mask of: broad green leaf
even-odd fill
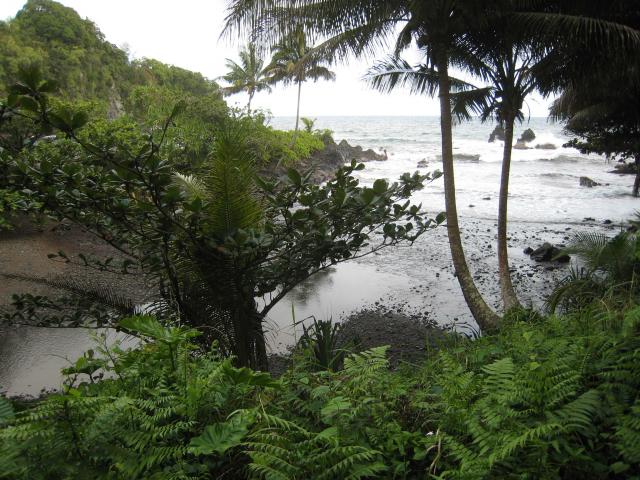
[[[341,396],[336,396],[327,403],[321,410],[321,417],[325,423],[331,423],[332,418],[336,415],[352,408],[351,402],[347,399]]]
[[[188,447],[192,453],[198,455],[206,455],[215,454],[222,456],[226,451],[239,445],[248,431],[249,421],[245,416],[237,415],[230,420],[226,422],[207,426],[199,437],[193,437]]]
[[[288,169],[287,170],[287,175],[288,177],[295,186],[300,186],[302,183],[302,179],[301,175],[296,169],[290,168]]]
[[[154,317],[146,315],[142,315],[140,316],[133,316],[122,319],[119,323],[120,327],[133,332],[158,340],[166,340],[169,335],[166,327],[165,327]]]
[[[229,365],[224,365],[223,370],[226,376],[235,384],[244,384],[265,387],[277,387],[281,384],[278,381],[273,379],[269,373],[261,372],[256,372],[246,367],[240,368],[236,368]]]
[[[378,194],[382,194],[386,192],[388,189],[388,182],[384,179],[376,179],[373,185],[373,191]]]

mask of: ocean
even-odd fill
[[[550,144],[557,148],[547,150],[532,148],[528,150],[514,150],[510,180],[509,215],[510,220],[556,223],[569,223],[580,222],[586,217],[616,221],[627,220],[638,207],[638,200],[630,195],[633,177],[607,173],[615,167],[600,155],[585,155],[572,148],[563,147],[570,139],[559,124],[550,122],[545,118],[535,117],[516,127],[515,140],[529,127],[537,136],[528,146]],[[386,149],[389,155],[389,162],[369,162],[359,177],[367,185],[377,178],[397,179],[402,172],[415,172],[419,161],[426,160],[429,167],[418,169],[424,171],[440,169],[440,132],[439,117],[318,117],[314,128],[333,130],[336,141],[345,139],[352,144],[376,150]],[[495,125],[477,120],[454,126],[453,154],[479,155],[479,161],[455,161],[456,186],[460,217],[496,219],[503,142],[488,143],[488,138]],[[439,211],[444,209],[443,183],[442,178],[427,187],[414,198],[428,210]],[[292,129],[295,123],[295,117],[277,117],[270,122],[275,128]],[[607,186],[592,188],[579,187],[579,179],[582,175]],[[481,199],[491,197],[489,201]]]
[[[598,155],[585,155],[563,146],[569,139],[559,125],[547,122],[546,118],[532,118],[516,128],[516,138],[528,127],[535,132],[536,138],[530,145],[552,144],[553,149],[513,150],[509,205],[509,250],[515,286],[524,304],[544,309],[544,299],[556,281],[566,275],[568,267],[551,268],[536,264],[523,254],[523,248],[547,241],[560,245],[568,243],[576,232],[603,232],[611,236],[621,229],[621,224],[633,216],[640,202],[630,194],[634,176],[612,174],[613,165]],[[310,317],[340,321],[362,309],[377,309],[410,314],[463,331],[474,328],[474,323],[461,295],[450,261],[446,229],[438,228],[425,234],[413,245],[390,249],[363,259],[329,268],[306,281],[284,298],[270,313],[266,321],[269,349],[279,354],[295,343],[301,332],[300,322],[308,322]],[[500,309],[495,248],[499,182],[503,143],[486,141],[495,125],[474,121],[456,126],[454,132],[454,154],[479,155],[477,159],[457,160],[455,166],[458,206],[464,246],[470,266],[481,292],[493,307]],[[346,139],[350,144],[388,152],[388,161],[368,162],[365,169],[357,174],[362,184],[372,184],[376,178],[397,179],[403,172],[440,170],[440,130],[438,117],[318,117],[314,128],[333,130],[336,141]],[[60,387],[59,370],[92,346],[92,339],[83,331],[63,329],[16,328],[0,331],[0,393],[36,395],[42,388]],[[443,180],[438,179],[416,194],[412,200],[434,215],[444,209]],[[276,128],[293,129],[294,117],[271,118],[271,124]],[[581,187],[578,181],[583,175],[603,185],[593,188]],[[417,163],[423,160],[429,165],[419,168]]]

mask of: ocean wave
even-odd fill
[[[536,176],[548,178],[581,178],[577,175],[576,175],[565,173],[551,172],[547,172],[549,173],[540,173],[532,174],[532,176]]]
[[[586,160],[582,157],[569,155],[564,155],[562,154],[555,157],[547,158],[538,158],[533,161],[540,162],[545,162],[566,163],[576,163]]]
[[[462,162],[477,163],[481,162],[480,157],[481,159],[481,154],[473,154],[457,153],[453,153],[453,160],[457,162]],[[437,154],[432,158],[436,161],[441,162],[442,160],[442,154]]]

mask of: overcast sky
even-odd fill
[[[230,40],[218,40],[224,24],[226,0],[58,0],[63,4],[76,10],[80,15],[94,21],[109,41],[119,46],[128,45],[133,56],[154,58],[163,62],[199,72],[212,79],[225,74],[225,58],[237,59],[239,45]],[[308,82],[303,85],[301,108],[301,115],[309,117],[332,115],[439,115],[439,109],[436,100],[425,97],[414,96],[402,91],[384,95],[370,89],[361,79],[374,59],[353,61],[333,68],[337,75],[336,82]],[[277,86],[271,94],[261,93],[254,98],[254,107],[266,109],[276,116],[295,115],[296,99],[296,88]],[[6,19],[14,16],[26,0],[0,0],[0,18]],[[538,97],[531,97],[527,103],[531,116],[547,116],[548,102]],[[246,105],[246,95],[239,94],[229,97],[229,104]]]

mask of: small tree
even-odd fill
[[[297,134],[299,127],[301,90],[302,84],[308,80],[317,81],[321,79],[328,80],[335,80],[335,73],[322,64],[326,62],[314,54],[314,49],[307,44],[307,38],[303,30],[299,28],[294,31],[286,39],[275,46],[272,61],[267,68],[273,83],[281,82],[297,84],[298,90],[295,130]]]
[[[249,97],[247,106],[247,110],[250,115],[251,111],[251,104],[255,93],[263,91],[271,92],[267,71],[264,67],[264,59],[260,57],[256,51],[255,45],[250,43],[247,47],[239,53],[240,59],[240,64],[230,59],[226,59],[226,65],[229,70],[228,73],[220,78],[231,85],[221,89],[225,95],[230,95],[242,92],[246,92]]]
[[[406,199],[432,177],[405,174],[394,184],[379,179],[370,187],[362,187],[352,173],[365,167],[354,162],[338,170],[334,179],[321,186],[312,183],[307,175],[290,168],[284,181],[270,181],[255,177],[245,125],[251,118],[230,119],[217,131],[209,162],[190,174],[180,173],[164,154],[163,144],[173,121],[182,111],[178,105],[161,128],[147,135],[140,132],[138,126],[125,119],[115,122],[97,122],[85,125],[86,117],[70,110],[52,110],[41,88],[45,83],[36,75],[15,86],[4,110],[56,128],[59,136],[54,140],[38,143],[16,156],[4,156],[2,163],[8,174],[8,188],[25,191],[51,214],[79,224],[119,250],[128,259],[118,270],[128,272],[135,268],[155,280],[161,300],[158,304],[165,317],[202,329],[206,341],[218,340],[225,351],[236,356],[239,364],[264,369],[267,365],[263,320],[273,306],[301,281],[332,265],[369,254],[402,242],[411,242],[444,219],[442,215],[430,220]],[[113,316],[102,315],[97,319],[85,302],[81,315],[40,317],[33,298],[24,297],[18,302],[19,310],[9,317],[14,322],[54,323],[60,326],[75,326],[88,321],[98,326],[108,325]],[[105,260],[98,263],[105,268],[117,269],[115,262]]]

